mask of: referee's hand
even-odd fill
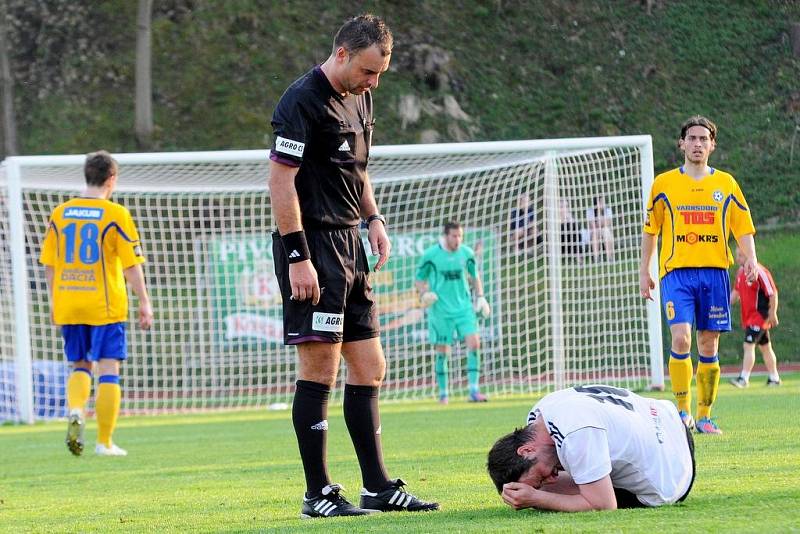
[[[384,223],[379,220],[374,220],[369,224],[368,238],[371,248],[371,254],[380,256],[375,266],[375,271],[379,271],[388,260],[391,252],[391,244],[385,229]]]
[[[289,276],[292,293],[291,299],[297,301],[303,301],[310,298],[313,305],[318,305],[320,298],[320,291],[317,272],[310,260],[307,260],[289,264]]]

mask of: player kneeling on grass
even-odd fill
[[[588,385],[564,389],[547,395],[536,404],[528,415],[527,426],[501,438],[495,443],[488,455],[487,469],[504,501],[514,509],[533,508],[560,511],[579,511],[656,506],[684,501],[692,486],[695,473],[693,438],[671,402],[641,397],[625,389],[603,385]]]
[[[435,346],[435,370],[439,392],[439,402],[447,405],[449,396],[448,381],[448,361],[454,332],[459,340],[465,340],[467,348],[467,373],[469,389],[469,402],[487,402],[487,397],[480,392],[479,384],[481,364],[480,359],[480,339],[478,333],[477,314],[487,318],[490,313],[490,307],[483,294],[483,286],[477,271],[475,254],[471,248],[463,245],[463,229],[460,223],[451,221],[445,224],[442,242],[432,246],[424,252],[417,269],[415,285],[419,293],[422,304],[428,308],[428,319],[430,342]],[[476,301],[473,306],[470,286],[476,295]]]
[[[87,155],[84,170],[87,186],[84,194],[61,204],[53,210],[42,247],[40,262],[45,265],[51,305],[51,320],[61,327],[65,355],[74,366],[67,383],[67,400],[69,415],[66,445],[76,457],[83,452],[84,408],[90,396],[94,363],[98,363],[99,376],[95,404],[98,429],[96,454],[106,456],[124,456],[128,453],[111,441],[120,407],[121,395],[119,380],[119,363],[127,358],[126,325],[128,306],[126,280],[130,283],[139,300],[139,324],[144,329],[149,329],[154,319],[141,265],[144,261],[137,229],[127,208],[109,200],[117,181],[118,164],[105,150]]]

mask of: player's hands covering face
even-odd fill
[[[527,484],[516,482],[509,482],[504,485],[501,496],[504,502],[516,510],[532,507],[535,500],[535,495],[538,490]]]

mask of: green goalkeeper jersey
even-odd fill
[[[474,252],[470,247],[462,245],[454,251],[447,250],[440,244],[436,244],[425,251],[418,265],[416,280],[428,282],[429,290],[437,294],[438,300],[430,307],[430,312],[440,316],[454,316],[468,313],[472,308],[472,304],[467,274],[474,278],[477,276]]]

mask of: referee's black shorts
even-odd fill
[[[289,299],[292,293],[289,278],[288,260],[279,233],[273,233],[273,252],[275,271],[282,295],[283,311],[284,343],[290,345],[313,341],[336,343],[355,341],[377,337],[379,330],[377,311],[369,278],[369,266],[361,236],[357,227],[342,229],[305,231],[312,262],[317,272],[321,294],[318,306],[313,306],[310,299],[299,301]]]

